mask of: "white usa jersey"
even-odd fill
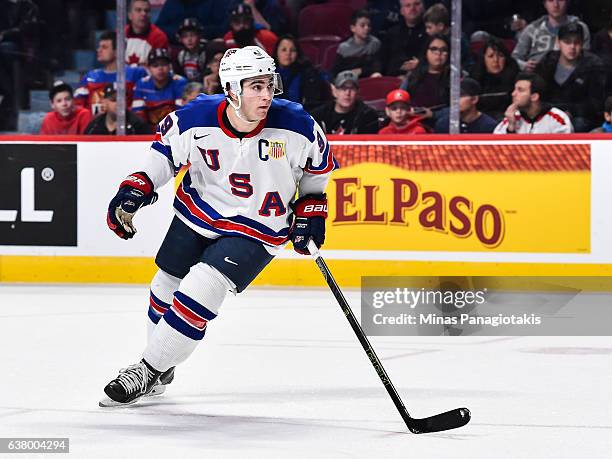
[[[252,132],[239,140],[224,123],[223,114],[228,104],[223,95],[209,96],[201,95],[185,107],[168,115],[159,125],[155,140],[151,146],[152,158],[144,170],[154,183],[156,189],[169,181],[183,166],[188,165],[188,169],[176,193],[174,208],[177,217],[196,232],[208,238],[224,236],[242,236],[262,243],[272,253],[287,242],[292,212],[289,204],[299,195],[324,192],[330,174],[337,166],[323,131],[301,105],[287,101],[274,99],[266,117]]]

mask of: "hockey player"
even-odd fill
[[[133,403],[146,395],[163,392],[173,377],[174,367],[188,358],[205,334],[208,322],[216,318],[227,291],[237,293],[244,291],[289,239],[297,252],[307,254],[307,243],[311,238],[319,247],[324,241],[327,203],[324,191],[331,172],[336,166],[324,133],[299,104],[272,98],[282,92],[282,84],[272,58],[258,46],[227,50],[221,61],[219,73],[225,94],[212,96],[202,95],[183,108],[168,115],[159,125],[148,165],[124,179],[110,204],[107,216],[108,226],[120,237],[128,239],[134,236],[133,216],[139,208],[155,202],[157,189],[170,181],[180,167],[189,164],[189,168],[177,192],[174,204],[175,216],[156,257],[159,269],[152,281],[148,317],[148,342],[141,361],[122,370],[104,389],[108,397],[100,402],[100,406],[115,406]]]

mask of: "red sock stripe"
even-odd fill
[[[191,325],[199,330],[203,330],[207,324],[207,320],[195,313],[193,311],[183,304],[175,297],[173,301],[173,305],[172,308],[175,313]]]
[[[156,303],[154,298],[151,295],[150,297],[150,305],[154,311],[160,315],[163,315],[167,310],[168,309]]]

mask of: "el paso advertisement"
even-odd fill
[[[589,144],[465,145],[377,145],[335,145],[333,151],[342,168],[334,172],[328,188],[331,227],[326,244],[327,248],[350,250],[358,247],[364,250],[439,251],[562,253],[586,253],[590,252],[591,170],[591,157]]]

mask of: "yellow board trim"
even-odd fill
[[[386,260],[327,260],[334,277],[342,287],[360,287],[361,276],[581,276],[612,276],[612,264],[512,263],[392,261]],[[148,284],[157,269],[152,258],[128,257],[38,256],[0,256],[0,282],[65,283],[99,283]],[[310,258],[305,257],[301,259],[276,259],[262,272],[253,285],[262,286],[323,286],[323,281],[317,267]]]

